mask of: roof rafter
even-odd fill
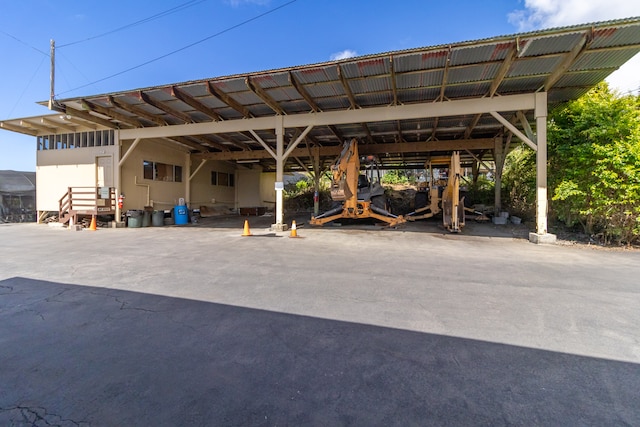
[[[98,117],[87,112],[75,109],[66,105],[64,107],[66,114],[74,116],[97,123],[106,127],[114,129],[120,129],[119,125],[108,120]]]
[[[250,77],[245,77],[245,83],[250,90],[261,99],[263,100],[265,104],[271,108],[276,114],[282,115],[286,115],[286,113],[278,103],[261,87]]]
[[[211,140],[205,136],[203,135],[194,135],[196,136],[191,136],[191,138],[204,145],[208,145],[217,149],[221,151],[230,151],[228,147],[223,144]]]
[[[74,126],[67,124],[58,123],[43,117],[40,121],[45,126],[58,128],[69,131],[70,132],[77,132],[77,130]],[[90,124],[86,122],[83,123],[86,123],[82,126],[89,126],[90,128]],[[73,121],[77,123],[78,120]],[[66,120],[66,115],[65,118]],[[68,120],[71,121],[73,120]]]
[[[336,65],[338,73],[339,78],[344,89],[351,106],[350,109],[357,109],[361,108],[357,103],[352,91],[348,83],[347,79],[344,75],[342,69],[340,65]]]
[[[592,33],[592,28],[583,34],[580,40],[566,56],[564,60],[559,65],[549,76],[546,80],[541,90],[548,91],[562,76],[588,48],[593,38]]]
[[[139,116],[157,125],[162,126],[166,126],[168,123],[163,119],[160,116],[149,113],[142,109],[136,106],[120,101],[112,96],[108,96],[108,101],[113,105],[123,110]]]
[[[48,126],[41,124],[34,123],[27,120],[21,120],[20,122],[20,126],[24,126],[25,127],[34,129],[37,131],[39,131],[47,133],[55,133],[56,129],[57,128]]]
[[[81,99],[81,103],[83,108],[91,112],[95,112],[101,114],[111,117],[116,120],[125,124],[130,125],[134,127],[143,127],[142,123],[134,117],[130,117],[123,114],[119,113],[112,108],[104,107],[92,102],[85,99]]]
[[[203,103],[196,99],[191,96],[183,90],[178,88],[175,84],[171,88],[171,95],[200,112],[206,115],[215,121],[220,121],[224,119],[212,109],[207,106]]]
[[[389,57],[390,59],[390,76],[392,87],[393,102],[392,105],[398,105],[398,98],[397,89],[396,76],[393,58],[393,54]]]
[[[291,71],[288,74],[288,80],[296,90],[310,106],[313,112],[320,112],[322,111],[319,107],[315,101],[300,82],[296,78]]]
[[[244,118],[253,118],[254,116],[247,108],[235,100],[229,95],[221,90],[212,83],[208,81],[206,86],[209,93],[214,96],[227,105],[236,111],[243,115]]]
[[[144,102],[168,114],[177,118],[185,123],[194,123],[194,120],[190,116],[186,114],[171,108],[160,102],[152,98],[143,91],[139,89],[138,93],[138,97]]]

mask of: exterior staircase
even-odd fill
[[[58,222],[65,224],[72,220],[74,224],[78,224],[78,216],[105,215],[111,215],[116,213],[116,205],[115,188],[111,187],[68,187],[68,191],[63,195],[59,202]]]

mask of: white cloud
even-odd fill
[[[339,52],[331,54],[330,59],[330,60],[334,61],[335,60],[340,60],[358,56],[358,54],[355,50],[346,49],[346,50]]]
[[[632,0],[524,0],[524,9],[516,10],[508,15],[509,22],[518,27],[518,31],[526,31],[579,24],[640,16],[640,1]],[[613,73],[607,80],[613,88],[625,93],[632,91],[637,91],[640,84],[640,55],[627,62],[619,71]]]

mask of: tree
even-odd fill
[[[552,208],[559,219],[570,225],[580,223],[587,234],[602,233],[605,242],[613,238],[619,242],[629,244],[640,237],[640,98],[635,96],[622,96],[610,91],[606,83],[602,83],[582,97],[551,113],[548,130],[549,170],[549,183],[552,190]]]

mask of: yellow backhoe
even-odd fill
[[[433,157],[424,164],[428,175],[427,179],[423,184],[418,186],[415,202],[416,202],[415,211],[407,215],[406,219],[413,221],[432,217],[442,212],[443,224],[450,232],[460,232],[465,223],[465,216],[464,197],[460,198],[460,182],[462,174],[460,163],[460,155],[459,151],[454,151],[450,157]],[[439,169],[447,168],[448,172],[446,180],[440,178],[435,170],[434,165]]]
[[[381,184],[379,172],[376,167],[374,157],[365,158],[368,164],[363,174],[359,172],[361,164],[358,152],[358,143],[355,138],[350,141],[345,141],[340,155],[331,167],[332,179],[330,192],[332,200],[338,205],[328,211],[311,219],[310,225],[321,225],[339,219],[358,219],[373,218],[384,222],[391,226],[395,226],[406,221],[403,217],[391,214],[388,210],[384,189]],[[373,175],[378,172],[377,177]]]

